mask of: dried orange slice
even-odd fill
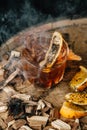
[[[68,101],[75,104],[80,105],[87,105],[87,93],[68,93],[65,97],[67,101]]]
[[[68,61],[69,60],[73,60],[80,61],[82,58],[74,53],[73,51],[69,49]]]
[[[72,88],[76,91],[83,91],[87,86],[87,69],[85,67],[81,66],[80,67],[80,71],[76,73],[76,74],[72,79],[70,82],[70,84],[71,88]]]
[[[62,116],[66,118],[80,118],[84,116],[87,116],[87,110],[83,109],[82,107],[69,102],[65,101],[62,106],[60,110],[61,117]]]

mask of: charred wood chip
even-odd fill
[[[9,101],[8,105],[9,115],[12,115],[15,119],[16,115],[18,117],[19,116],[20,118],[21,114],[25,113],[24,112],[24,108],[25,110],[24,106],[25,108],[23,101],[21,99],[13,98]]]

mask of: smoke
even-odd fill
[[[26,28],[40,23],[44,23],[48,21],[52,21],[56,19],[54,18],[61,18],[59,17],[65,18],[67,17],[72,19],[73,18],[86,17],[87,15],[87,0],[64,0],[29,0],[1,0],[0,3],[0,44],[4,43],[5,41],[15,34],[16,34],[20,31]]]

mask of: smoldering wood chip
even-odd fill
[[[11,99],[10,100],[8,104],[8,108],[9,114],[15,117],[17,116],[21,116],[19,115],[24,113],[24,104],[22,100],[21,99],[13,98]]]

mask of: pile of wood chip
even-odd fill
[[[0,102],[0,128],[2,129],[11,130],[15,129],[13,130],[56,130],[54,129],[63,130],[71,130],[71,127],[74,130],[80,130],[79,120],[78,119],[74,120],[68,120],[68,121],[60,117],[59,110],[56,108],[51,105],[53,104],[51,104],[45,100],[36,98],[29,95],[16,93],[17,94],[12,94],[14,90],[10,89],[10,87],[8,87],[4,90],[3,94],[8,94],[4,96],[7,98],[8,98],[9,92],[10,92],[12,96],[11,97],[9,101],[10,102]]]
[[[33,86],[28,82],[30,81],[25,81],[24,77],[22,76],[20,71],[18,68],[18,63],[20,59],[20,52],[16,51],[12,51],[11,54],[11,56],[9,53],[3,56],[2,60],[0,63],[0,130],[81,130],[81,129],[83,126],[83,119],[80,124],[79,119],[66,119],[60,116],[59,111],[59,109],[49,102],[44,99],[42,95],[44,89],[38,88]],[[87,121],[85,126],[84,124],[84,130],[86,130],[87,128]],[[32,90],[33,88],[34,90],[34,91]],[[84,119],[85,121],[87,120],[85,119]],[[36,91],[37,89],[37,93]]]

